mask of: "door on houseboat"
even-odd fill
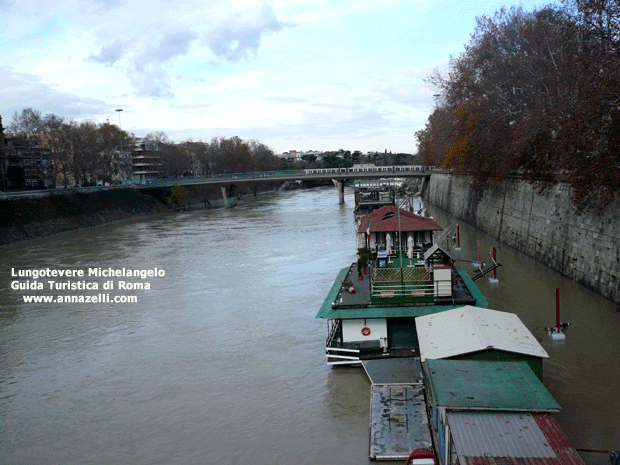
[[[413,349],[418,350],[419,346],[414,317],[407,317],[405,318],[391,318],[387,320],[388,344],[390,349]]]

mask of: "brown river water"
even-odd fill
[[[314,318],[338,271],[356,258],[352,191],[346,190],[346,205],[338,205],[335,189],[328,188],[243,198],[234,209],[212,209],[148,216],[0,248],[0,464],[343,464],[368,464],[369,406],[370,384],[362,368],[329,368],[324,357],[326,323]],[[491,284],[486,277],[477,281],[491,308],[517,313],[551,355],[544,365],[544,383],[564,409],[555,416],[576,448],[620,449],[620,336],[620,316],[617,306],[480,233],[481,260],[485,262],[493,246],[497,247],[499,283]],[[34,279],[11,274],[47,270],[126,269],[165,274],[161,276],[131,277],[38,278],[46,289],[13,289],[12,282],[31,283]],[[453,255],[467,270],[477,254],[475,230],[461,224],[461,250]],[[560,287],[562,320],[569,322],[566,341],[551,341],[542,328],[555,323],[555,289]],[[102,294],[104,302],[24,302],[24,296],[85,296]],[[96,284],[99,289],[48,289],[49,281]],[[587,465],[608,463],[606,454],[583,453]],[[446,228],[454,219],[429,207],[430,213]],[[104,301],[115,297],[136,298],[137,302],[117,303]],[[142,289],[117,289],[122,283],[140,283]],[[115,289],[102,289],[110,281]]]

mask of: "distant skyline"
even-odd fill
[[[141,137],[152,131],[164,131],[172,141],[197,140],[234,136],[262,141],[278,153],[294,150],[349,150],[416,153],[414,132],[423,127],[434,105],[433,92],[422,80],[435,69],[446,70],[450,58],[460,55],[474,30],[477,16],[491,16],[502,7],[520,6],[529,11],[553,2],[531,0],[518,2],[437,0],[336,1],[328,0],[203,0],[152,0],[147,3],[135,0],[0,0],[0,48],[3,57],[0,67],[0,115],[7,128],[15,113],[27,108],[81,121],[118,123],[120,113],[122,129]]]

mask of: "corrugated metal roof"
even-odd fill
[[[532,415],[559,458],[559,462],[563,465],[586,465],[557,422],[550,414],[542,413],[536,413]]]
[[[523,354],[544,358],[548,358],[548,354],[516,314],[469,306],[459,308],[439,313],[417,317],[416,323],[422,361],[429,359],[441,359],[488,349],[494,349]]]
[[[460,463],[468,465],[487,465],[491,464],[506,465],[584,465],[583,461],[555,420],[549,414],[472,412],[448,412],[448,420]]]
[[[433,404],[452,409],[541,411],[545,412],[557,411],[561,408],[526,362],[522,361],[511,362],[456,360],[427,360],[425,369]]]
[[[539,458],[553,458],[558,457],[530,413],[490,412],[462,412],[452,411],[447,414],[451,432],[461,463],[471,463],[466,459],[474,457],[486,457]]]

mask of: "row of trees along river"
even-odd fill
[[[497,185],[511,172],[519,171],[527,178],[543,187],[549,182],[557,180],[567,182],[572,189],[575,210],[602,209],[611,202],[620,185],[620,3],[613,0],[563,0],[559,6],[549,6],[531,13],[519,8],[498,11],[493,18],[481,17],[462,55],[452,59],[446,73],[435,72],[427,79],[435,91],[436,105],[424,128],[416,133],[419,146],[418,154],[426,165],[442,166],[473,177],[475,189],[479,192]]]
[[[336,152],[325,152],[320,160],[314,155],[305,155],[297,162],[276,156],[271,148],[257,140],[244,140],[238,137],[215,137],[208,141],[188,141],[173,143],[164,132],[158,131],[147,134],[144,138],[138,139],[132,134],[108,122],[98,124],[88,121],[80,122],[52,114],[42,115],[40,111],[31,108],[27,108],[14,114],[8,129],[9,143],[5,149],[0,143],[0,158],[8,155],[8,151],[28,150],[29,146],[45,147],[50,155],[49,175],[57,186],[77,185],[92,185],[98,181],[110,183],[132,179],[132,153],[135,149],[157,152],[159,177],[202,176],[232,172],[269,171],[323,167],[327,168],[351,166],[355,163],[372,162],[378,164],[413,164],[417,160],[410,154],[379,153],[368,156],[358,151],[340,150]]]

